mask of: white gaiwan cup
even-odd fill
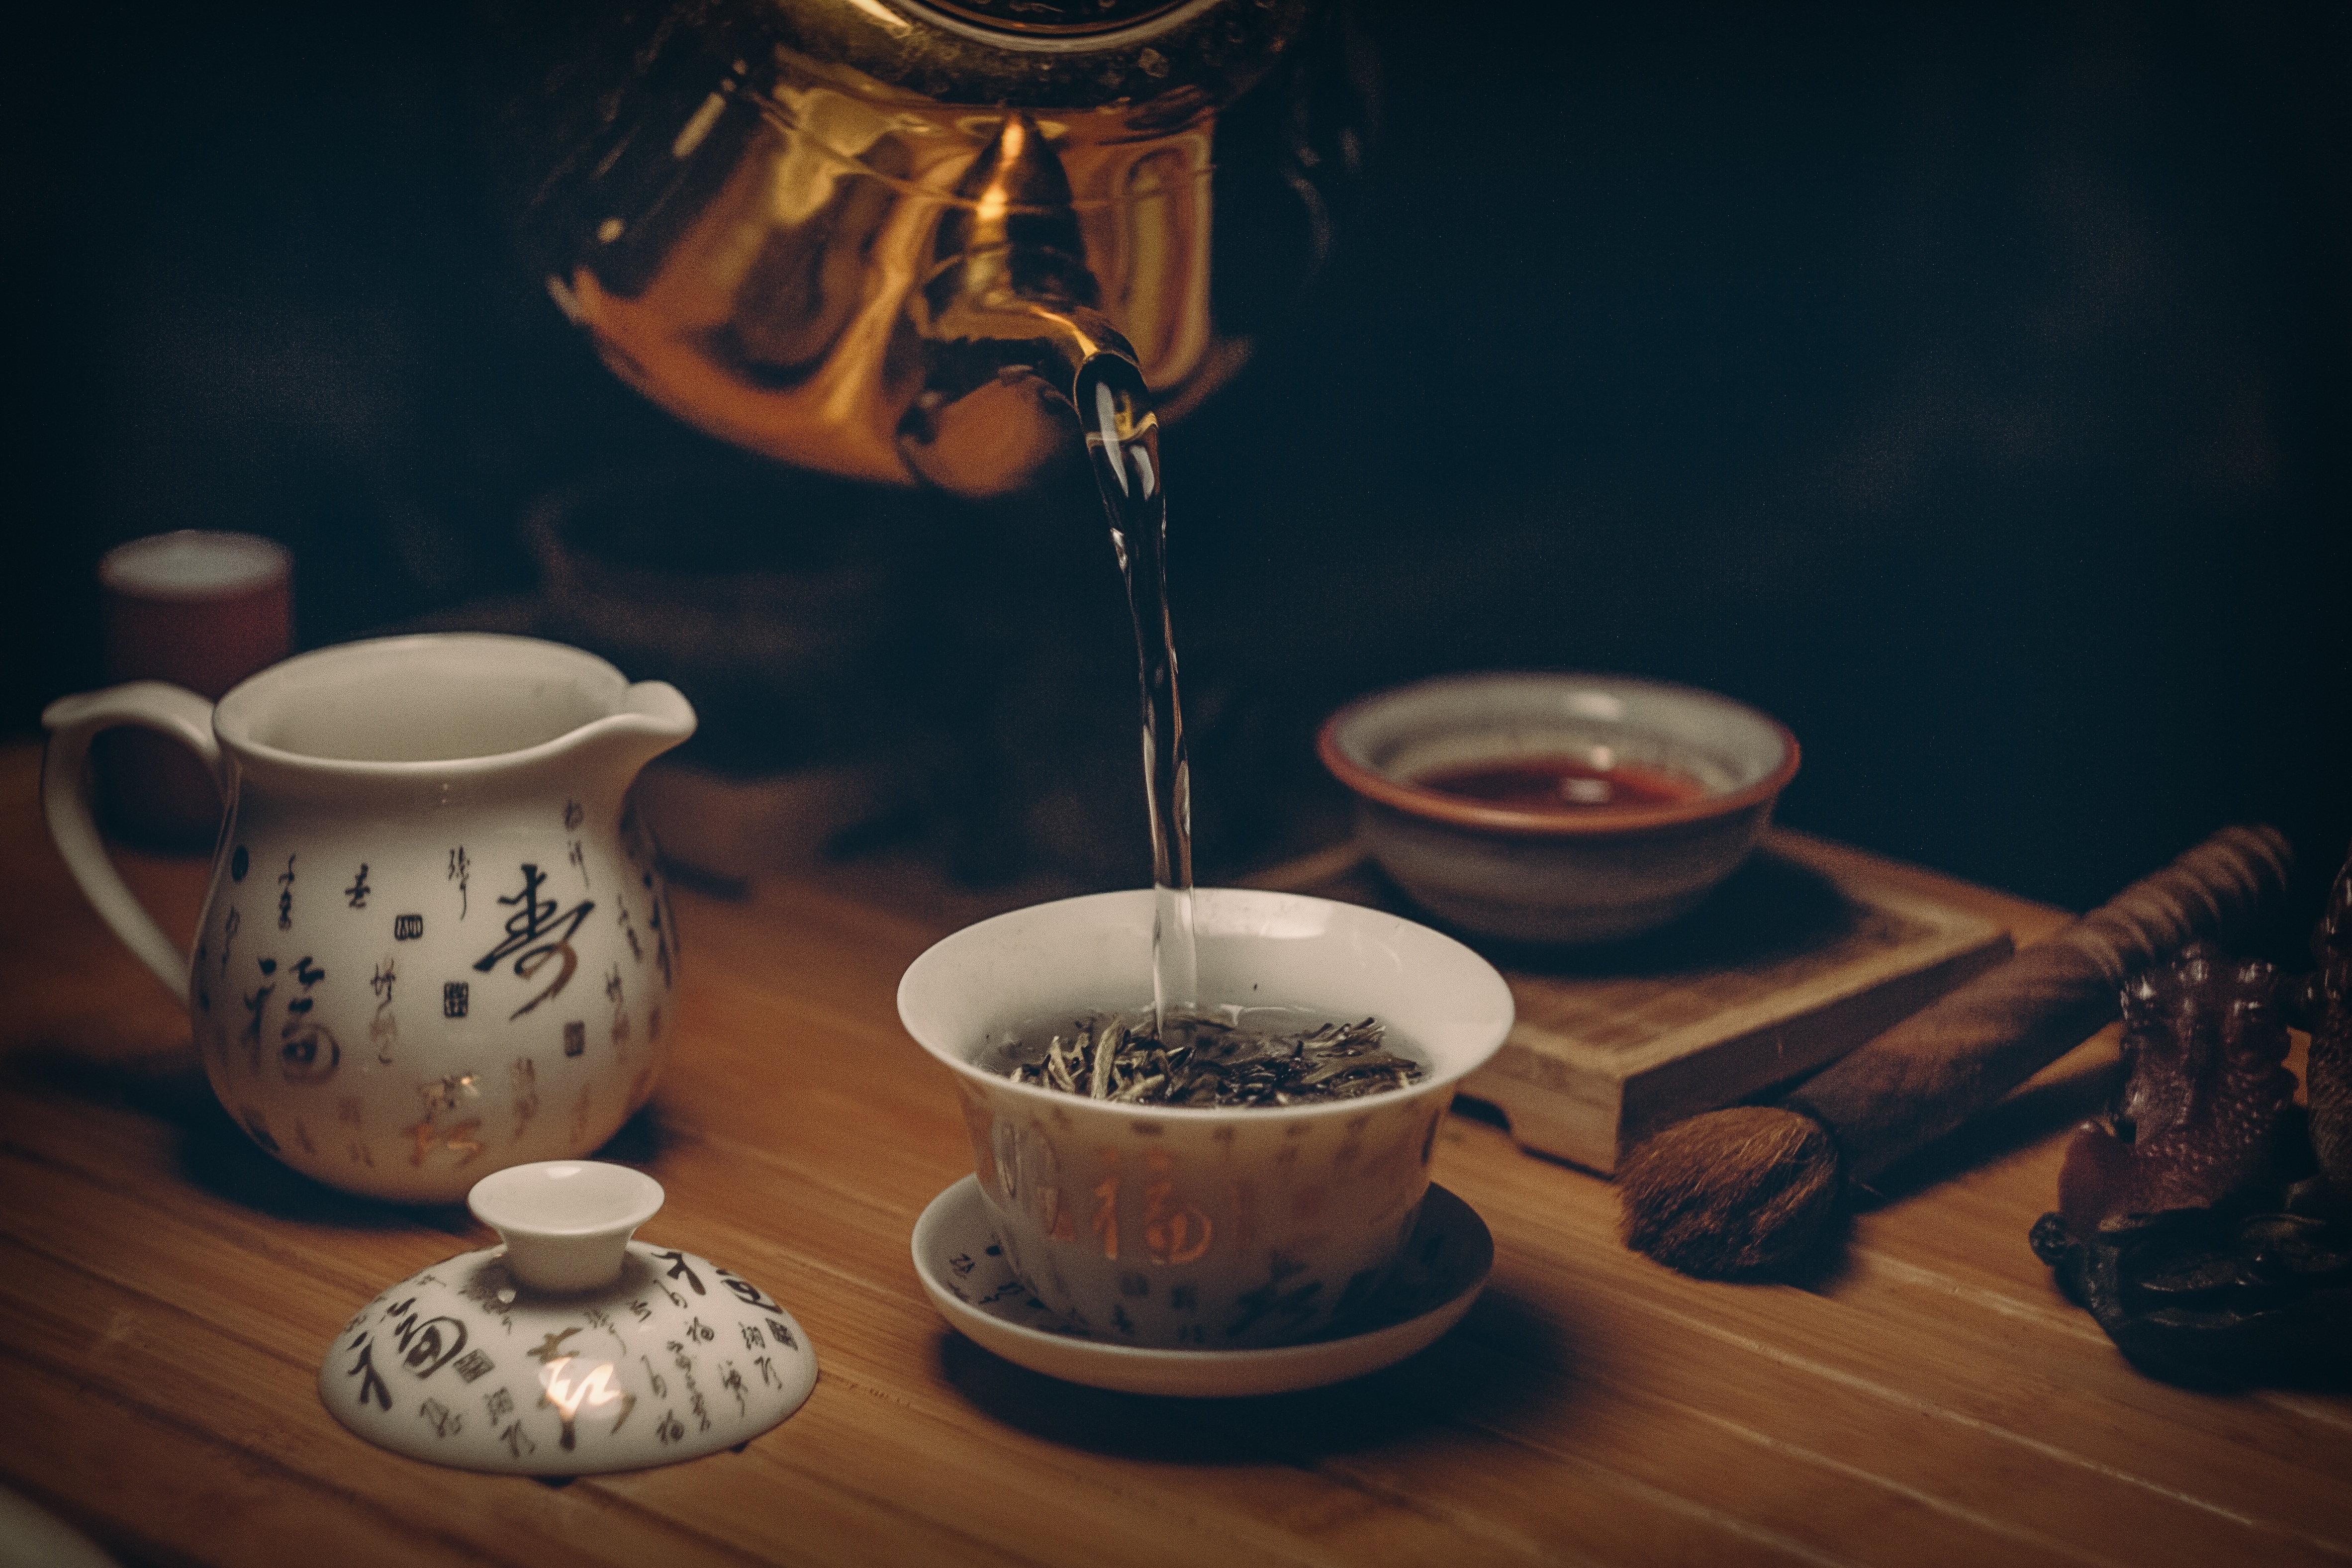
[[[1432,1068],[1411,1087],[1326,1104],[1215,1109],[1112,1103],[1020,1083],[975,1065],[974,1058],[1044,1017],[1149,1007],[1154,903],[1150,890],[1097,894],[1026,908],[972,925],[933,946],[903,976],[898,1007],[908,1032],[955,1075],[982,1191],[1013,1271],[1052,1311],[1105,1341],[1152,1347],[1232,1350],[1298,1343],[1341,1327],[1396,1263],[1427,1192],[1435,1133],[1456,1084],[1498,1049],[1515,1016],[1508,988],[1492,966],[1454,939],[1388,913],[1293,894],[1205,888],[1193,894],[1201,1003],[1298,1009],[1332,1019],[1377,1019]]]
[[[509,1167],[481,1179],[468,1196],[475,1216],[499,1232],[504,1245],[452,1258],[384,1291],[346,1324],[320,1372],[320,1397],[333,1416],[362,1438],[413,1458],[467,1469],[561,1477],[650,1468],[736,1447],[781,1422],[805,1400],[817,1379],[814,1354],[795,1318],[755,1285],[698,1256],[633,1239],[634,1230],[660,1209],[664,1190],[652,1177],[616,1164],[551,1160]]]

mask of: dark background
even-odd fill
[[[1194,718],[1205,875],[1342,831],[1308,747],[1316,717],[1346,696],[1420,674],[1492,665],[1613,669],[1706,685],[1773,712],[1806,746],[1780,820],[2041,898],[2087,906],[2228,820],[2276,820],[2330,868],[2352,834],[2347,570],[2347,7],[1375,7],[1384,84],[1377,155],[1329,270],[1236,382],[1169,434],[1175,596]],[[929,544],[892,610],[919,628],[870,710],[946,729],[981,821],[924,834],[976,876],[1051,862],[1110,883],[1148,873],[1131,779],[1132,668],[1101,533],[1077,481],[963,521],[936,507],[771,476],[676,425],[607,377],[514,256],[488,192],[464,7],[353,3],[312,14],[86,5],[43,21],[13,51],[6,203],[17,390],[9,428],[6,727],[30,733],[45,699],[100,680],[91,565],[112,542],[177,527],[249,528],[294,547],[302,643],[513,614],[538,585],[519,525],[534,498],[632,463],[773,486],[776,538],[821,555],[832,535],[907,528]],[[740,771],[788,763],[760,715],[709,692],[701,756]],[[1073,781],[1106,810],[1003,826]]]

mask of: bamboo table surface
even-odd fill
[[[131,1563],[2319,1563],[2352,1559],[2352,1398],[2299,1393],[2189,1393],[2137,1374],[2054,1289],[2024,1236],[2053,1198],[2063,1127],[2112,1046],[2098,1040],[1859,1218],[1842,1264],[1801,1287],[1696,1282],[1622,1250],[1606,1183],[1518,1149],[1504,1130],[1460,1113],[1445,1119],[1434,1174],[1485,1217],[1497,1243],[1491,1284],[1458,1329],[1404,1364],[1330,1389],[1237,1400],[1158,1400],[1064,1385],[1005,1363],[949,1331],[922,1297],[908,1249],[916,1215],[970,1165],[952,1090],[898,1025],[893,993],[903,966],[982,903],[853,868],[761,879],[740,899],[675,891],[683,943],[679,1030],[664,1087],[606,1154],[656,1173],[669,1196],[649,1235],[725,1262],[782,1299],[809,1332],[822,1376],[804,1407],[747,1448],[664,1469],[551,1484],[442,1469],[372,1448],[339,1427],[318,1400],[316,1369],[349,1314],[391,1281],[493,1239],[461,1209],[396,1210],[316,1187],[254,1150],[209,1095],[177,1006],[84,906],[38,825],[33,747],[0,747],[0,1478]],[[170,929],[193,930],[205,869],[194,861],[128,856],[127,874]],[[1872,865],[2004,919],[2022,944],[2061,921],[2060,913],[1876,861]]]

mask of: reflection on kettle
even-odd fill
[[[1247,292],[1273,298],[1311,269],[1327,242],[1328,188],[1353,170],[1367,108],[1360,50],[1350,86],[1345,17],[1301,0],[747,0],[681,4],[570,21],[553,41],[509,15],[497,51],[538,68],[526,88],[508,92],[502,141],[518,151],[525,244],[551,296],[619,374],[674,413],[742,446],[805,468],[979,497],[1015,491],[1076,441],[1070,393],[1077,363],[1102,348],[1132,359],[1171,416],[1215,385],[1247,357]],[[1238,224],[1229,279],[1213,290],[1213,176],[1219,203],[1258,202],[1279,215]]]

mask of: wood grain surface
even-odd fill
[[[1606,1183],[1517,1148],[1505,1130],[1462,1114],[1446,1120],[1435,1175],[1484,1215],[1498,1246],[1491,1286],[1459,1329],[1408,1363],[1332,1389],[1237,1401],[1151,1400],[1062,1385],[1000,1361],[946,1329],[922,1299],[908,1239],[923,1204],[969,1168],[950,1087],[898,1027],[892,998],[903,965],[990,900],[929,886],[909,869],[854,865],[757,881],[736,901],[680,892],[683,1016],[669,1078],[605,1155],[654,1171],[670,1196],[646,1235],[713,1258],[768,1288],[806,1325],[823,1370],[808,1405],[744,1449],[651,1472],[551,1484],[447,1471],[371,1448],[332,1421],[315,1395],[316,1366],[348,1314],[389,1281],[490,1239],[460,1209],[396,1210],[318,1188],[257,1152],[210,1099],[177,1008],[85,909],[39,828],[30,747],[0,750],[0,1477],[128,1563],[2340,1563],[2352,1557],[2352,1399],[2339,1394],[2183,1391],[2141,1376],[2053,1288],[2024,1235],[2053,1197],[2060,1136],[2112,1048],[2096,1040],[1967,1136],[1895,1174],[1833,1272],[1801,1286],[1727,1286],[1686,1280],[1621,1249]],[[204,867],[131,856],[129,875],[170,927],[193,927]],[[1878,862],[1873,873],[1993,914],[2024,943],[2059,915]]]

